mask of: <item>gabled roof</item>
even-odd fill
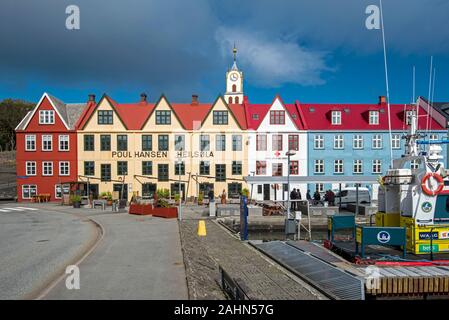
[[[233,104],[229,105],[224,99],[222,95],[219,95],[214,102],[208,112],[205,116],[202,122],[204,122],[213,108],[220,99],[222,102],[230,112],[231,116],[233,117],[237,124],[241,129],[246,129],[247,127],[246,116],[243,104]]]
[[[250,104],[248,101],[244,102],[246,114],[247,122],[247,129],[257,130],[261,123],[264,119],[276,100],[279,100],[281,104],[287,112],[287,114],[291,120],[296,126],[298,130],[302,130],[307,129],[307,124],[305,120],[302,111],[299,109],[301,108],[298,102],[296,102],[293,104],[285,104],[280,96],[276,95],[271,104]]]
[[[189,130],[197,130],[209,112],[212,106],[210,103],[199,103],[194,105],[186,103],[174,103],[170,105],[184,128],[184,129]]]
[[[48,100],[55,111],[68,130],[75,130],[75,125],[80,116],[87,105],[86,103],[75,103],[69,104],[65,103],[59,99],[45,92],[36,105],[34,109],[29,112],[19,124],[16,128],[16,130],[25,130],[29,123],[32,118],[44,99],[48,99]]]

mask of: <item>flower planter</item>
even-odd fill
[[[81,202],[79,201],[75,201],[77,202],[73,202],[73,208],[80,208],[81,206]]]
[[[144,215],[151,215],[152,213],[153,208],[151,204],[131,204],[129,208],[129,214]]]
[[[171,207],[167,208],[153,208],[152,213],[152,215],[156,217],[167,218],[177,218],[178,216],[178,208],[176,207]]]

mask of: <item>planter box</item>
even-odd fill
[[[153,206],[150,204],[131,204],[129,208],[129,214],[144,215],[150,215],[152,214]]]
[[[152,211],[152,215],[157,217],[168,218],[177,218],[178,216],[178,208],[176,207],[172,207],[168,208],[153,208]]]

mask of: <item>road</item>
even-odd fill
[[[138,216],[108,211],[62,207],[56,204],[1,204],[0,212],[0,299],[189,299],[177,220]],[[65,285],[65,270],[66,266],[78,262],[80,273],[80,289],[68,290]],[[96,224],[101,225],[102,237],[98,237],[99,233]]]
[[[32,299],[54,279],[56,275],[63,273],[66,265],[70,264],[85,252],[96,241],[97,231],[94,225],[84,218],[77,217],[60,211],[54,206],[43,209],[36,205],[22,204],[13,204],[1,203],[0,208],[0,299]]]

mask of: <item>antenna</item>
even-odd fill
[[[426,127],[426,133],[428,133],[429,123],[430,102],[431,89],[432,81],[433,61],[433,56],[431,56],[430,68],[429,81],[429,86],[427,106],[427,110]]]
[[[416,95],[415,97],[415,66],[413,66],[413,78],[412,93],[413,91],[412,100],[411,102],[412,104],[416,102],[415,99]]]
[[[383,17],[382,0],[380,0],[380,12],[382,28],[382,38],[383,42],[384,60],[385,74],[386,86],[387,104],[388,114],[389,135],[390,139],[390,168],[393,168],[393,160],[392,139],[391,123],[390,108],[390,101],[389,92],[388,71],[387,63],[386,46],[385,39],[384,24]]]
[[[431,101],[430,108],[431,106],[430,115],[430,120],[429,131],[431,131],[432,126],[432,122],[433,104],[434,98],[435,82],[436,66],[433,70],[433,74],[432,89]]]

